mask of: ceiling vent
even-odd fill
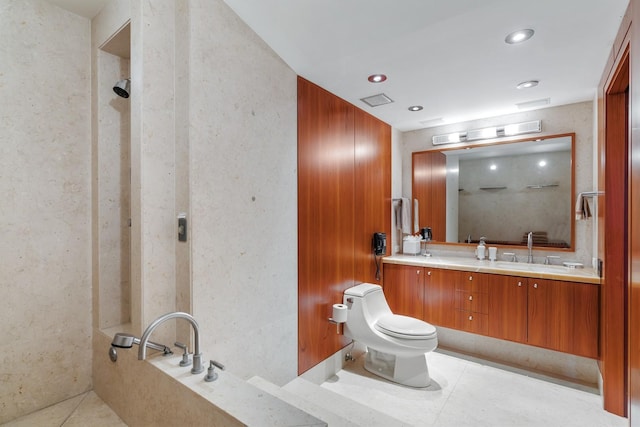
[[[375,107],[391,103],[393,102],[393,100],[389,98],[389,97],[382,93],[380,94],[374,95],[369,97],[361,98],[361,102],[362,101],[371,107]]]

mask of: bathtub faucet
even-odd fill
[[[172,312],[161,316],[152,322],[145,330],[140,340],[138,355],[138,360],[145,360],[147,343],[152,332],[161,324],[168,320],[178,318],[187,320],[192,325],[194,332],[194,343],[193,366],[191,370],[191,374],[197,374],[203,372],[204,368],[202,365],[202,354],[200,353],[199,336],[199,327],[197,322],[190,314],[183,312]]]

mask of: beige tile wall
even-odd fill
[[[0,188],[0,294],[0,423],[87,391],[91,386],[90,147],[90,21],[39,0],[2,1],[0,16],[0,35],[3,45],[0,55]]]

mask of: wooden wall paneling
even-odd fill
[[[378,119],[356,108],[355,113],[354,137],[355,147],[355,276],[356,282],[382,283],[376,277],[376,270],[379,266],[381,277],[382,269],[382,261],[378,257],[378,267],[372,253],[372,236],[374,232],[384,232],[387,236],[387,255],[390,255],[391,239],[391,127]]]
[[[628,396],[628,408],[631,427],[640,427],[640,284],[640,0],[631,0],[631,7],[633,11],[632,26],[633,38],[631,42],[630,68],[631,136],[629,158],[630,158],[629,191],[629,260],[629,351],[628,369],[629,373]]]
[[[628,268],[627,260],[628,234],[627,221],[628,155],[627,151],[628,133],[628,56],[616,64],[618,70],[613,75],[604,96],[605,132],[604,152],[603,156],[605,160],[604,186],[604,228],[602,299],[603,334],[602,339],[602,370],[604,386],[604,407],[608,410],[619,415],[626,415],[627,373],[627,344],[626,340]]]
[[[620,227],[622,223],[615,224],[612,220],[613,216],[619,214],[621,210],[628,210],[625,206],[615,205],[613,198],[622,193],[629,194],[625,188],[616,188],[607,183],[613,176],[620,165],[628,166],[628,157],[624,159],[608,157],[607,148],[614,140],[628,139],[629,128],[627,107],[622,108],[623,104],[628,105],[628,101],[619,95],[627,90],[632,78],[629,72],[629,48],[631,40],[632,29],[639,21],[633,19],[633,15],[639,13],[640,2],[632,0],[624,16],[613,45],[598,88],[598,154],[597,158],[598,174],[598,190],[603,191],[605,195],[598,197],[598,258],[604,260],[602,281],[600,291],[600,355],[599,364],[603,380],[602,387],[604,410],[623,416],[627,413],[629,372],[627,358],[627,318],[628,292],[626,285],[615,281],[616,261],[610,252],[614,246],[620,246],[619,237],[607,227]],[[628,245],[621,253],[622,258],[628,261]],[[635,46],[640,46],[640,39],[636,30],[634,38],[639,42]]]
[[[354,186],[353,106],[304,79],[298,78],[298,227],[299,255],[298,264],[299,284],[298,295],[299,373],[304,372],[339,349],[345,339],[336,333],[336,327],[327,321],[331,314],[332,304],[342,302],[342,291],[354,284],[354,266],[353,262],[355,205]]]

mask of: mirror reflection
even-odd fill
[[[573,240],[573,205],[572,158],[574,134],[567,134],[536,140],[532,140],[467,148],[413,153],[413,194],[420,206],[419,217],[420,227],[432,227],[434,241],[457,243],[476,243],[484,236],[488,245],[526,245],[528,232],[533,232],[534,245],[557,249],[570,248]],[[434,202],[438,200],[446,200],[446,204]]]

